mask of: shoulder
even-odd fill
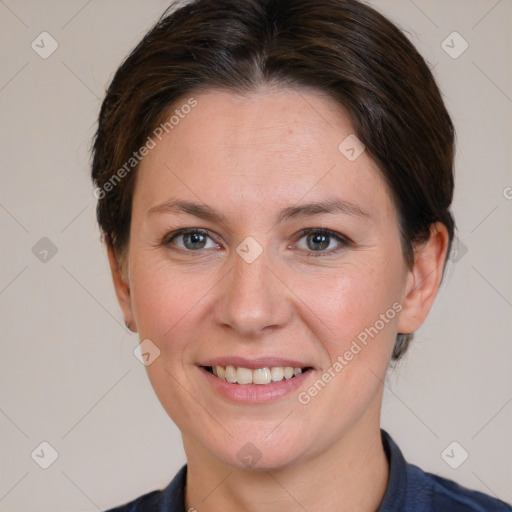
[[[423,471],[418,467],[405,461],[401,451],[391,437],[382,429],[382,441],[389,463],[390,470],[388,485],[383,501],[378,512],[413,512],[512,512],[512,507],[503,501],[483,493],[464,487],[449,479]]]
[[[153,510],[159,510],[158,506],[161,499],[162,491],[154,491],[141,496],[136,499],[125,504],[109,510],[106,512],[143,512]]]
[[[491,496],[478,491],[469,489],[451,480],[424,471],[412,464],[407,464],[408,482],[406,500],[412,510],[423,511],[477,512],[512,512],[512,507],[504,502]]]
[[[184,501],[184,493],[186,478],[187,466],[184,465],[166,488],[162,490],[153,491],[143,495],[130,502],[107,511],[108,512],[184,512],[185,508]]]

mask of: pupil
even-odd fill
[[[329,245],[329,235],[321,234],[313,234],[315,235],[310,235],[309,240],[307,240],[311,243],[309,244],[311,249],[315,250],[319,250],[326,249]]]
[[[203,247],[204,247],[205,241],[205,237],[203,234],[197,233],[194,233],[190,234],[186,234],[184,238],[185,244],[189,249],[199,249]]]

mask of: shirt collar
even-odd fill
[[[407,488],[407,464],[400,450],[388,433],[381,429],[381,436],[384,449],[389,465],[389,475],[388,482],[385,494],[377,512],[391,512],[401,510],[404,503],[405,491]]]

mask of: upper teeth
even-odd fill
[[[247,384],[267,384],[285,379],[289,379],[302,373],[302,368],[284,367],[266,367],[255,369],[250,369],[242,367],[229,366],[213,366],[212,371],[217,377],[230,383]]]

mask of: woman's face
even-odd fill
[[[339,440],[378,428],[382,388],[411,275],[403,259],[395,207],[374,162],[350,135],[355,132],[344,110],[322,96],[304,91],[267,89],[244,96],[214,91],[196,95],[197,105],[159,140],[140,165],[135,188],[126,274],[129,290],[124,309],[138,330],[149,357],[148,375],[161,403],[183,433],[185,448],[239,467],[275,468],[306,460],[334,447]],[[270,384],[244,384],[221,379],[224,368],[228,379],[265,381],[275,378]],[[282,377],[288,367],[304,369],[294,378]],[[210,373],[212,365],[220,376]]]

